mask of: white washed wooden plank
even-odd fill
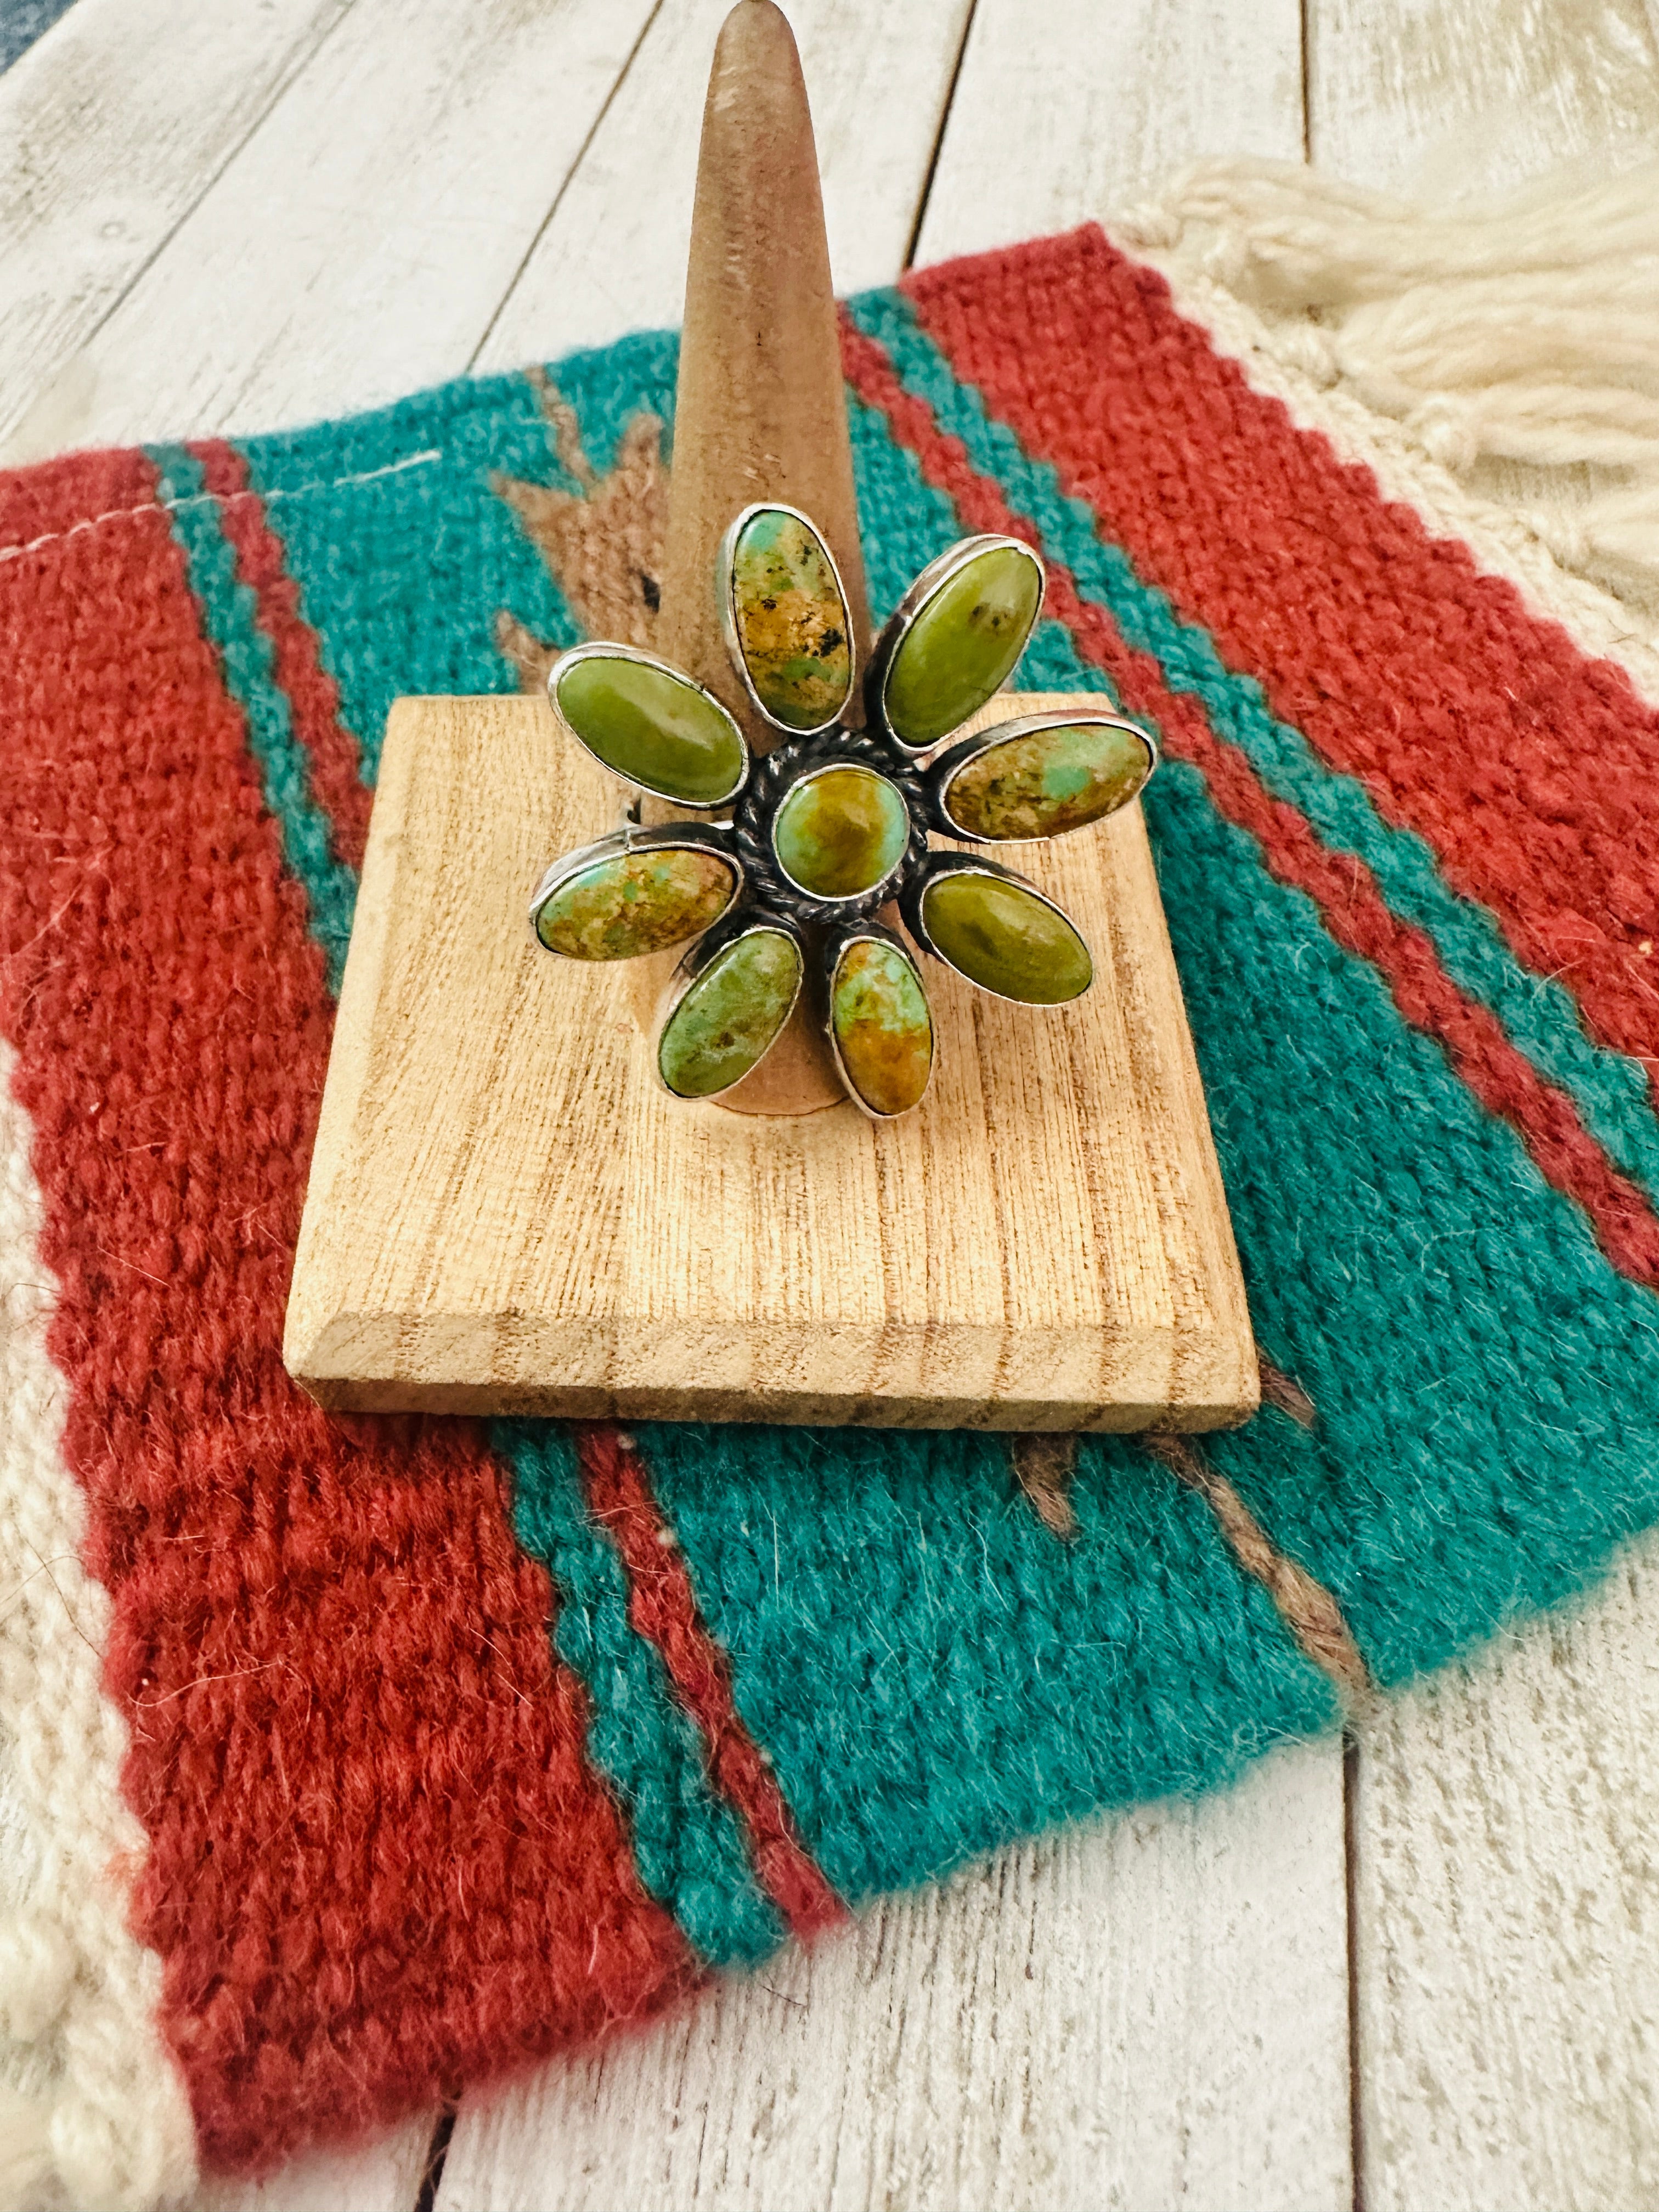
[[[1353,1866],[1362,2182],[1368,2212],[1512,2212],[1516,2206],[1627,2212],[1659,2205],[1659,1808],[1649,1753],[1659,1708],[1659,1547],[1650,1539],[1579,1616],[1534,1624],[1481,1661],[1379,1710],[1363,1729],[1357,1769]],[[1562,160],[1615,158],[1624,133],[1659,127],[1659,65],[1651,18],[1637,0],[1601,0],[1585,9],[1510,0],[1476,10],[1458,0],[1399,0],[1384,12],[1361,0],[1310,0],[1309,126],[1315,159],[1346,179],[1442,200],[1524,178]],[[1491,466],[1481,489],[1523,507],[1561,499],[1565,487],[1535,471]]]
[[[299,76],[163,252],[70,365],[73,410],[57,407],[53,440],[107,441],[245,431],[366,407],[463,370],[576,157],[651,10],[651,0],[357,0],[315,65]]]
[[[75,435],[76,376],[67,367],[199,200],[289,82],[323,46],[351,0],[82,0],[0,81],[0,439],[36,409],[35,439],[19,441],[18,450],[52,451]],[[57,416],[50,395],[66,376]]]
[[[1310,151],[1316,165],[1350,182],[1447,196],[1523,179],[1561,161],[1609,148],[1630,134],[1651,133],[1659,119],[1659,53],[1652,10],[1640,0],[1593,0],[1587,5],[1544,4],[1537,0],[1308,0],[1308,100]]]
[[[1363,1730],[1357,1803],[1355,1883],[1364,2182],[1367,2212],[1643,2211],[1659,2205],[1659,1803],[1652,1750],[1659,1736],[1659,1537],[1632,1549],[1610,1583],[1577,1613],[1533,1624],[1496,1651],[1381,1708]]]
[[[0,8],[0,72],[9,69],[64,13],[71,0],[7,0]]]
[[[920,237],[917,259],[926,263],[1054,232],[1133,204],[1190,160],[1234,152],[1300,161],[1303,147],[1300,0],[981,0],[975,14]]]
[[[659,11],[569,188],[479,355],[478,367],[506,367],[611,340],[629,330],[677,325],[681,316],[702,109],[714,40],[731,0],[682,0]],[[832,271],[842,293],[891,282],[902,270],[969,14],[970,0],[912,0],[902,9],[885,0],[792,0],[787,10],[801,52],[821,167]]]
[[[890,1901],[807,1954],[794,1948],[753,1978],[722,1978],[689,2010],[593,2057],[555,2062],[527,2081],[463,2102],[438,2196],[436,2212],[666,2212],[719,2206],[720,2212],[823,2212],[875,2205],[910,2212],[1146,2212],[1181,2203],[1303,2212],[1351,2206],[1341,1774],[1335,1745],[1285,1749],[1262,1763],[1235,1792],[1193,1805],[1162,1805],[1017,1848],[941,1887]]]
[[[429,2114],[414,2118],[383,2137],[348,2151],[302,2155],[263,2182],[206,2182],[185,2212],[415,2212],[437,2118]]]

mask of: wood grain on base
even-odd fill
[[[928,964],[940,1048],[933,1091],[916,1115],[877,1127],[847,1104],[803,1120],[755,1121],[662,1094],[616,969],[550,959],[528,934],[526,896],[548,857],[604,831],[615,819],[615,787],[561,740],[541,700],[404,700],[392,714],[295,1265],[284,1352],[291,1373],[329,1407],[1004,1428],[1206,1428],[1246,1418],[1258,1401],[1254,1346],[1219,1176],[1139,808],[1084,835],[1018,856],[1077,919],[1097,951],[1096,988],[1072,1008],[1007,1006]],[[1050,695],[1002,696],[986,720],[1042,708]]]

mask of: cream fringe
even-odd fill
[[[1161,201],[1111,225],[1121,242],[1190,278],[1201,276],[1255,312],[1266,348],[1320,389],[1340,388],[1372,412],[1397,421],[1425,454],[1522,514],[1565,566],[1596,578],[1624,599],[1659,610],[1659,156],[1649,151],[1609,176],[1578,164],[1504,194],[1433,209],[1340,183],[1298,166],[1243,158],[1202,163],[1183,174]]]
[[[131,2212],[184,2196],[195,2183],[195,2136],[182,2082],[161,2045],[156,2022],[161,1964],[126,1925],[132,1873],[142,1863],[147,1838],[120,1796],[119,1774],[128,1741],[124,1720],[100,1684],[111,1607],[106,1592],[82,1567],[83,1503],[62,1449],[65,1388],[45,1341],[55,1291],[38,1255],[42,1205],[31,1169],[28,1120],[10,1093],[10,1049],[0,1042],[0,2212],[68,2207],[77,2212]]]

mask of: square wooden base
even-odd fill
[[[899,1123],[874,1126],[848,1105],[792,1121],[675,1103],[658,1089],[617,969],[552,960],[532,943],[524,916],[529,891],[548,858],[614,825],[616,790],[559,735],[542,700],[405,699],[391,716],[295,1265],[284,1341],[289,1370],[325,1407],[1006,1429],[1200,1429],[1237,1422],[1257,1405],[1256,1362],[1231,1228],[1139,806],[1054,847],[1021,848],[1014,861],[1066,904],[1096,951],[1096,987],[1068,1009],[1024,1010],[991,1000],[929,963],[939,1058],[928,1101]],[[1046,700],[1004,695],[985,719],[1030,711]]]

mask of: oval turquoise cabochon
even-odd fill
[[[984,746],[947,778],[939,800],[948,819],[966,836],[995,842],[1049,838],[1091,825],[1121,808],[1141,791],[1154,763],[1152,747],[1136,730],[1117,723],[1097,720],[1016,732]]]
[[[927,1089],[933,1060],[933,1029],[927,1000],[916,967],[900,947],[878,939],[860,938],[845,947],[836,962],[830,988],[830,1028],[844,1079],[866,1111],[883,1118],[907,1112],[918,1104]]]
[[[659,951],[702,934],[727,911],[738,885],[736,863],[696,847],[658,847],[617,853],[571,872],[541,902],[535,916],[536,936],[547,949],[568,957],[601,961],[628,959]]]
[[[688,678],[654,661],[617,652],[594,651],[572,656],[555,667],[550,688],[556,711],[574,736],[607,768],[635,786],[689,805],[708,807],[724,804],[740,788],[747,769],[746,749],[737,725],[723,707]]]
[[[757,702],[767,716],[794,732],[815,731],[833,721],[848,700],[854,675],[849,620],[834,563],[819,533],[805,518],[786,508],[763,507],[749,514],[737,532],[732,551],[730,580],[732,624],[739,658]]]
[[[1019,659],[1042,602],[1042,568],[1036,556],[1021,544],[1002,544],[987,547],[972,556],[929,594],[911,620],[890,661],[882,689],[882,713],[895,738],[910,750],[923,750],[961,727],[1008,680]]]
[[[731,1087],[751,1070],[771,1046],[793,1007],[802,975],[802,957],[798,941],[783,930],[759,927],[747,931],[717,955],[688,988],[665,1024],[658,1043],[658,1066],[664,1085],[676,1096],[689,1098],[711,1097]]]
[[[922,921],[937,952],[970,981],[1002,997],[1028,1004],[1057,1005],[1080,996],[1093,981],[1092,959],[1085,940],[1068,920],[1032,886],[975,870],[956,870],[940,875],[927,884],[921,896]]]

